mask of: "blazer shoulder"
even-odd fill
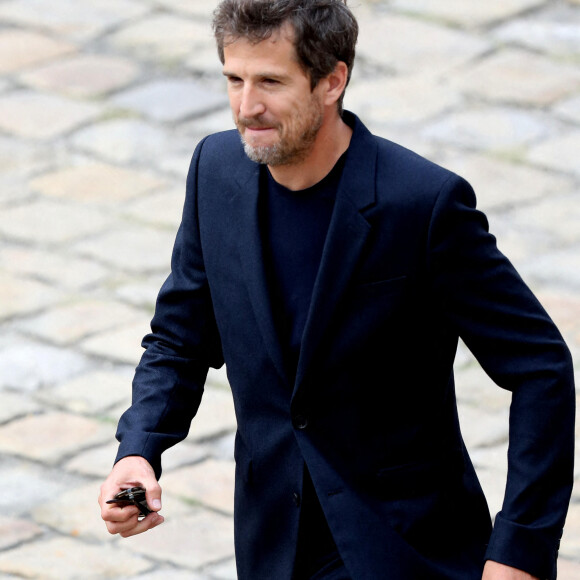
[[[240,156],[243,152],[243,146],[239,134],[237,130],[228,130],[211,134],[204,138],[200,143],[201,149],[200,154],[200,158],[205,161],[211,161],[215,159],[223,163],[224,159],[229,159]]]
[[[378,163],[384,170],[391,171],[396,171],[400,176],[406,180],[414,176],[420,180],[433,182],[433,184],[445,182],[452,177],[459,178],[455,173],[411,150],[401,145],[381,137],[375,136],[378,149]]]
[[[460,185],[462,190],[466,186],[471,189],[464,178],[434,162],[398,144],[380,137],[375,137],[377,144],[377,156],[376,181],[379,200],[387,198],[397,203],[410,204],[416,208],[424,204],[426,209],[433,206],[441,193],[445,188]]]

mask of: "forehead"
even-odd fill
[[[285,25],[275,31],[267,38],[258,42],[253,41],[245,37],[226,38],[224,45],[224,71],[231,72],[232,68],[239,68],[250,69],[268,67],[286,71],[289,75],[298,72],[305,74],[299,64],[295,47],[293,31],[291,25]]]

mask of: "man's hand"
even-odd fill
[[[528,573],[518,569],[502,564],[489,560],[485,564],[482,580],[538,580],[540,579]]]
[[[147,460],[138,456],[128,456],[117,462],[112,471],[101,487],[100,495],[98,500],[101,507],[101,517],[106,523],[109,534],[119,534],[123,537],[129,537],[146,531],[155,527],[164,521],[164,517],[156,513],[161,509],[161,488],[158,483],[153,469]],[[154,511],[142,520],[138,519],[139,511],[136,506],[121,507],[115,504],[107,504],[106,501],[113,498],[115,494],[122,490],[138,486],[146,488],[146,496],[147,504]]]

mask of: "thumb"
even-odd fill
[[[146,500],[148,505],[150,509],[156,512],[161,510],[162,504],[161,500],[162,490],[160,486],[155,479],[154,480],[145,485],[144,486],[146,490]]]

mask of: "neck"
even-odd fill
[[[276,166],[269,166],[270,173],[276,182],[293,191],[303,190],[314,185],[323,179],[332,169],[338,160],[348,148],[352,134],[352,129],[344,123],[336,110],[331,114],[327,114],[314,143],[312,149],[306,158],[295,163]]]

